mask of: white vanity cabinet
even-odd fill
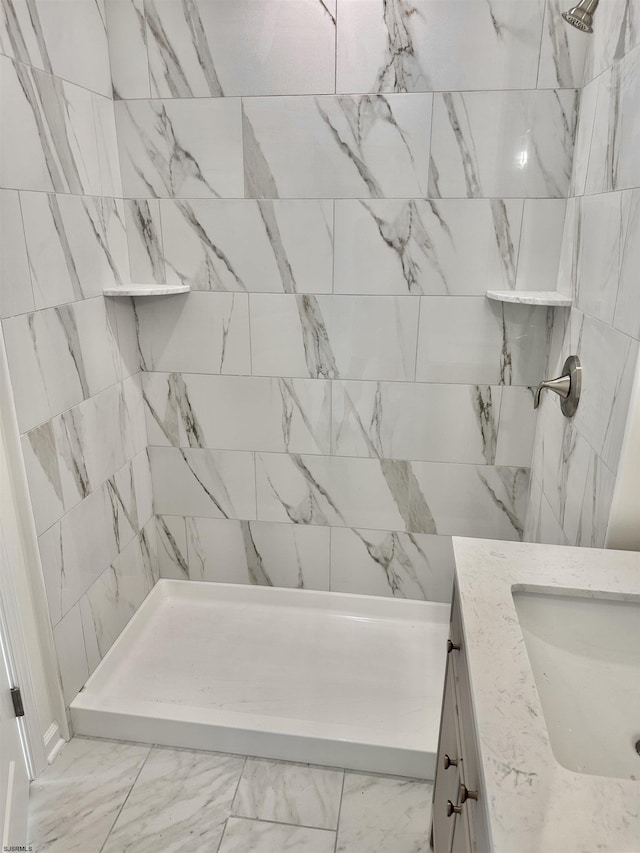
[[[470,687],[457,594],[454,590],[447,664],[432,809],[431,846],[434,853],[490,853],[489,838],[480,778],[477,746],[472,711]]]

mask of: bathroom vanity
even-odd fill
[[[432,813],[431,846],[435,853],[588,853],[595,850],[617,853],[637,853],[640,849],[640,601],[640,557],[639,553],[455,538],[456,578],[447,651],[447,664]]]

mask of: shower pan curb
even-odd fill
[[[328,592],[191,581],[160,580],[69,707],[75,734],[240,754],[433,780],[449,621],[448,604]]]

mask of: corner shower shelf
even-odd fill
[[[495,301],[519,304],[536,305],[558,307],[566,307],[572,305],[572,297],[560,293],[556,291],[515,291],[513,290],[501,291],[490,290],[486,292],[487,298]]]
[[[161,296],[188,293],[191,289],[190,285],[186,284],[169,285],[157,284],[127,284],[123,285],[105,288],[102,293],[106,296]]]

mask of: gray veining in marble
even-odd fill
[[[307,98],[252,99],[243,101],[245,184],[247,195],[258,198],[295,197],[303,198],[413,196],[426,192],[428,154],[425,143],[428,138],[431,116],[431,95],[418,95],[360,96],[344,96]]]
[[[76,738],[66,746],[56,761],[41,778],[32,785],[29,812],[29,840],[37,850],[46,850],[50,853],[98,853],[144,762],[150,752],[149,748],[107,741],[91,741]],[[64,828],[61,824],[61,815],[65,815]]]
[[[578,91],[567,89],[489,92],[447,93],[434,96],[434,105],[429,184],[429,195],[435,198],[458,197],[566,197],[569,184],[578,109]],[[500,127],[501,156],[496,160],[494,127]]]
[[[260,759],[248,759],[243,770],[233,806],[234,816],[333,830],[337,827],[343,776],[343,771],[303,765],[287,764]]]
[[[124,807],[120,813],[104,848],[105,853],[117,853],[121,851],[137,849],[153,853],[157,853],[160,844],[163,851],[182,851],[187,838],[190,850],[205,852],[216,848],[222,835],[227,815],[243,765],[243,757],[169,749],[155,748],[149,756]]]
[[[408,781],[387,779],[346,772],[336,852],[345,853],[367,853],[380,850],[392,850],[396,853],[427,853],[432,784],[426,783],[418,784]]]

